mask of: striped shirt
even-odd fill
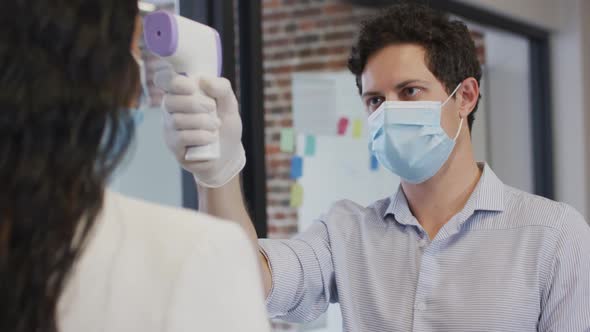
[[[340,302],[344,331],[590,331],[590,228],[581,215],[569,206],[526,193],[504,185],[486,164],[477,186],[463,209],[444,225],[432,241],[412,214],[401,187],[394,196],[364,207],[349,201],[339,201],[306,231],[290,240],[260,240],[261,251],[268,259],[272,275],[273,285],[267,300],[267,307],[271,315],[292,322],[312,321],[325,311],[330,303]]]

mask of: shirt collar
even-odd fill
[[[483,168],[482,174],[475,188],[462,211],[456,216],[463,222],[476,211],[504,211],[504,185],[492,170],[486,163],[478,163],[478,167]],[[383,216],[384,218],[389,215],[393,215],[398,223],[409,225],[418,225],[417,221],[411,212],[405,195],[400,184],[395,195],[391,198],[390,203]]]

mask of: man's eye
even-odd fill
[[[368,106],[373,107],[380,105],[383,101],[383,98],[381,97],[372,97],[367,101],[368,105]]]
[[[422,90],[421,88],[413,87],[408,87],[404,89],[404,96],[409,98],[416,97]]]

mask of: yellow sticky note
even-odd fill
[[[303,199],[303,187],[298,183],[294,183],[291,188],[290,205],[291,207],[298,208],[302,205]]]
[[[353,122],[352,127],[352,134],[353,138],[357,138],[355,139],[361,138],[362,134],[363,124],[361,120],[357,119],[356,118]]]

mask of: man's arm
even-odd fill
[[[237,102],[229,81],[225,78],[203,77],[198,81],[175,73],[168,70],[157,72],[154,79],[155,85],[167,92],[163,100],[164,136],[166,143],[184,169],[192,173],[198,186],[200,210],[215,216],[236,222],[242,226],[254,246],[258,248],[257,236],[246,210],[239,181],[239,174],[245,164],[245,153],[241,142],[242,126]],[[200,161],[186,160],[185,155],[188,147],[209,145],[213,143],[219,143],[220,149],[219,159]],[[269,266],[263,255],[259,254],[265,291],[268,293],[271,287],[271,276]],[[204,94],[199,92],[199,87]]]
[[[220,218],[236,222],[245,230],[254,248],[258,248],[258,238],[251,219],[246,209],[240,184],[239,177],[236,176],[223,186],[218,188],[207,188],[198,184],[199,210]],[[272,285],[272,278],[268,262],[263,254],[257,250],[261,266],[265,294],[268,295]]]

